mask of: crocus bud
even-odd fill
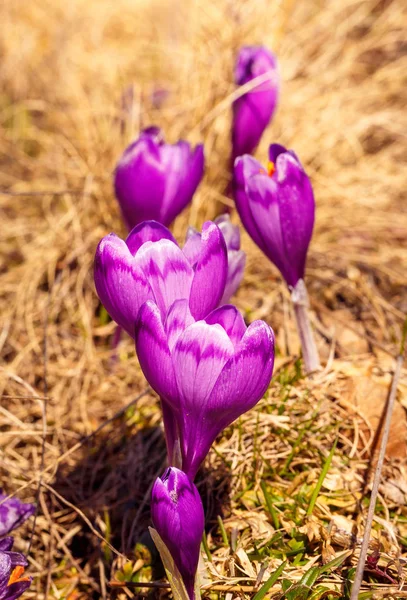
[[[258,77],[260,83],[234,101],[233,106],[232,145],[233,160],[240,155],[252,153],[257,146],[265,129],[271,120],[277,105],[280,83],[276,58],[273,53],[263,46],[245,46],[240,50],[235,67],[235,83],[240,86],[247,84]]]
[[[0,541],[0,600],[15,600],[21,596],[30,586],[32,581],[31,577],[24,576],[24,571],[28,563],[26,559],[22,553],[12,551],[13,541],[13,537],[6,537]]]
[[[8,498],[7,494],[3,494],[0,488],[0,536],[6,535],[16,528],[34,514],[35,510],[35,505],[27,503],[22,503],[18,498],[12,497]]]
[[[294,288],[299,280],[304,278],[307,251],[312,235],[315,212],[315,203],[311,183],[295,153],[277,144],[272,144],[269,149],[269,163],[267,169],[252,157],[246,155],[235,160],[234,177],[234,191],[236,206],[243,224],[254,241],[264,253],[278,268],[289,286]]]
[[[154,526],[170,553],[183,579],[185,587],[190,599],[194,600],[194,583],[199,559],[200,545],[204,530],[204,513],[201,499],[197,489],[184,472],[171,466],[165,472],[161,478],[157,478],[152,490],[151,514]]]
[[[242,414],[254,406],[264,394],[271,379],[274,360],[274,336],[270,327],[263,321],[255,321],[247,328],[242,316],[234,306],[227,305],[213,311],[203,320],[196,321],[192,318],[185,299],[174,303],[164,319],[155,303],[148,301],[141,307],[136,327],[136,348],[141,368],[150,385],[173,410],[181,442],[182,468],[192,480],[218,434]]]
[[[182,140],[173,145],[164,143],[161,131],[155,127],[150,127],[142,132],[139,138],[126,149],[119,161],[115,170],[114,181],[115,192],[126,224],[130,230],[144,220],[156,220],[167,227],[191,200],[203,176],[204,162],[203,145],[198,145],[193,151],[187,142]]]
[[[141,305],[149,299],[157,303],[164,316],[170,307],[177,299],[186,299],[192,315],[195,319],[202,319],[212,310],[218,306],[224,292],[227,274],[227,253],[225,241],[219,228],[213,222],[207,222],[203,225],[201,244],[193,262],[179,247],[169,230],[156,221],[147,221],[135,227],[124,241],[114,234],[110,234],[101,240],[96,251],[94,274],[96,290],[101,301],[112,318],[133,337],[136,320]]]
[[[220,229],[225,240],[227,250],[228,264],[226,283],[224,292],[219,304],[220,306],[226,304],[235,293],[239,286],[243,277],[246,258],[246,253],[240,250],[240,231],[238,226],[231,223],[230,218],[227,213],[216,218],[214,222]],[[187,255],[189,261],[193,264],[199,254],[201,246],[201,234],[195,229],[191,227],[187,230],[186,242],[182,251]]]

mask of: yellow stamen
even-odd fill
[[[11,574],[7,585],[9,586],[15,583],[27,581],[31,580],[28,578],[30,577],[22,577],[23,574],[25,569],[21,566],[16,566],[18,567],[15,567]]]
[[[269,161],[268,164],[268,174],[270,177],[274,174],[275,170],[275,164],[271,161]]]

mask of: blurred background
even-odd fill
[[[83,587],[68,598],[106,597],[105,578],[99,579],[99,543],[73,506],[90,516],[95,530],[107,536],[106,510],[117,522],[112,545],[129,544],[128,522],[146,511],[146,463],[152,474],[161,464],[148,450],[163,442],[147,434],[160,424],[160,414],[150,395],[125,412],[124,419],[75,453],[69,450],[133,399],[145,386],[130,339],[124,336],[113,367],[110,345],[115,326],[104,315],[93,287],[93,257],[99,239],[111,231],[126,234],[112,188],[112,171],[123,149],[146,125],[160,125],[170,143],[182,138],[205,145],[206,175],[191,205],[174,225],[174,235],[182,241],[188,224],[198,227],[230,206],[234,222],[239,222],[226,191],[230,178],[230,133],[234,59],[243,44],[264,44],[278,55],[282,80],[281,104],[255,155],[265,163],[269,143],[277,142],[296,150],[313,183],[317,205],[316,229],[309,255],[307,275],[322,356],[343,359],[342,370],[327,381],[319,396],[355,398],[355,384],[345,388],[337,382],[357,375],[363,378],[364,399],[377,391],[374,375],[387,383],[407,307],[406,284],[406,78],[405,3],[400,0],[278,0],[114,0],[32,0],[3,0],[0,7],[3,34],[0,40],[0,348],[1,354],[0,485],[33,501],[40,476],[44,483],[39,499],[41,513],[34,533],[31,568],[38,575],[30,597],[61,597],[55,581],[73,567]],[[248,253],[247,275],[235,301],[249,320],[264,317],[275,329],[279,347],[279,366],[298,356],[299,347],[289,306],[289,296],[276,270],[244,234],[243,247]],[[400,403],[394,452],[401,461],[407,453],[403,437],[407,430],[405,411]],[[29,526],[17,543],[26,551]],[[86,461],[92,453],[97,457],[90,466]]]

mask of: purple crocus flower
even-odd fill
[[[258,85],[237,99],[233,104],[232,145],[233,162],[239,156],[252,153],[257,146],[265,129],[271,120],[276,108],[279,92],[279,77],[276,56],[266,48],[261,46],[245,46],[240,50],[235,67],[235,81],[237,85],[242,86],[257,78],[263,79]]]
[[[7,498],[7,494],[2,493],[0,488],[0,536],[6,535],[23,523],[26,520],[35,513],[35,505],[27,503],[23,503],[16,497]]]
[[[194,600],[194,582],[199,559],[200,545],[204,530],[204,513],[201,499],[197,489],[184,472],[174,467],[169,467],[161,478],[157,478],[152,490],[151,516],[154,526],[170,553],[182,577],[190,599]]]
[[[156,127],[150,127],[142,132],[139,138],[125,150],[116,167],[114,178],[115,191],[126,224],[130,230],[144,220],[155,220],[167,226],[172,222],[191,200],[203,176],[204,164],[204,155],[203,146],[198,144],[193,151],[187,142],[182,140],[173,145],[165,144],[160,129]]]
[[[234,176],[236,206],[243,224],[254,241],[264,253],[278,268],[289,286],[294,288],[299,280],[304,278],[306,257],[313,230],[315,211],[315,203],[311,183],[295,153],[277,144],[272,144],[269,149],[269,165],[267,170],[251,156],[246,155],[237,159],[235,163]]]
[[[96,289],[101,301],[112,318],[133,337],[136,319],[141,305],[151,298],[164,316],[175,300],[186,299],[191,313],[195,319],[202,319],[218,305],[224,292],[227,273],[227,253],[225,241],[219,228],[213,222],[206,222],[202,229],[202,240],[199,252],[191,263],[186,255],[179,247],[169,230],[156,221],[147,221],[133,228],[125,242],[114,234],[110,234],[101,240],[96,251],[94,276]]]
[[[274,360],[274,336],[271,328],[264,321],[255,321],[247,328],[239,311],[229,304],[215,310],[202,320],[195,321],[190,314],[187,301],[178,299],[171,307],[165,317],[152,301],[147,301],[140,310],[136,330],[136,348],[140,364],[146,378],[152,387],[160,396],[163,403],[172,409],[173,421],[172,437],[176,429],[180,441],[182,460],[182,468],[192,480],[218,434],[242,414],[254,406],[263,395],[271,379]]]
[[[230,218],[227,213],[216,218],[214,222],[220,229],[226,242],[228,261],[228,266],[226,283],[224,292],[219,304],[223,305],[227,303],[237,290],[243,277],[246,258],[245,252],[240,250],[240,231],[238,226],[231,223]],[[186,243],[183,250],[192,264],[193,264],[199,254],[201,247],[201,234],[194,228],[190,227],[187,232]]]
[[[13,537],[6,537],[0,541],[0,600],[16,600],[31,586],[32,578],[24,576],[24,570],[28,563],[23,554],[12,551],[13,541]]]

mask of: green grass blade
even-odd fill
[[[301,584],[310,588],[313,586],[320,574],[320,568],[318,567],[311,567],[303,576],[299,582],[299,584]]]
[[[266,502],[267,508],[269,512],[272,519],[273,525],[276,530],[280,528],[280,524],[278,518],[277,513],[273,505],[272,500],[269,493],[268,492],[266,485],[264,481],[261,481],[260,485]]]
[[[318,496],[322,486],[324,480],[329,470],[332,460],[337,445],[338,437],[334,443],[332,448],[326,460],[314,490],[312,494],[309,506],[307,512],[307,516],[311,516]]]
[[[252,600],[262,600],[268,592],[276,582],[283,571],[288,561],[284,561],[269,578],[263,585],[255,595]]]
[[[226,547],[229,547],[229,542],[228,538],[223,522],[222,518],[218,515],[217,519],[223,541]]]

